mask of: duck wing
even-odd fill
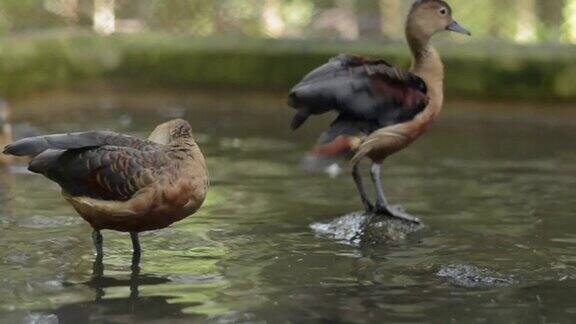
[[[4,153],[19,156],[28,156],[32,158],[29,167],[29,171],[43,175],[59,184],[65,192],[73,196],[86,197],[104,200],[119,201],[125,201],[131,198],[135,193],[157,181],[165,166],[169,165],[170,155],[164,146],[133,137],[110,132],[89,132],[83,133],[59,134],[29,138],[14,142],[6,147]]]
[[[121,147],[129,147],[144,150],[148,147],[155,147],[154,143],[134,137],[107,131],[92,131],[90,132],[85,132],[47,135],[25,138],[14,142],[6,146],[3,153],[8,155],[21,156],[25,156],[33,158],[47,150],[53,150],[64,151],[74,149],[90,148],[111,145]]]
[[[111,146],[103,146],[95,148],[68,150],[60,154],[56,154],[52,151],[46,151],[35,158],[31,163],[29,169],[33,172],[42,174],[60,185],[65,192],[75,197],[88,197],[96,199],[111,201],[127,201],[138,191],[160,181],[165,172],[170,166],[170,156],[166,150],[160,147],[143,151],[134,148]]]
[[[289,105],[298,111],[292,122],[292,129],[298,129],[312,115],[317,115],[332,111],[376,122],[382,127],[410,120],[428,105],[427,89],[423,80],[414,74],[395,68],[382,60],[372,60],[357,56],[349,55],[341,55],[332,59],[326,64],[313,71],[292,89],[289,98]]]

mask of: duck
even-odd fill
[[[6,146],[3,153],[10,156],[26,157],[30,159],[28,170],[46,177],[60,186],[63,197],[92,228],[92,237],[97,257],[101,258],[103,254],[103,237],[100,231],[109,230],[130,233],[133,247],[133,263],[139,263],[141,252],[139,233],[149,231],[163,229],[196,213],[204,203],[209,186],[209,177],[204,156],[193,136],[191,124],[182,119],[175,119],[157,126],[147,140],[108,131],[94,131],[40,136],[21,139]]]
[[[7,102],[1,99],[0,100],[0,147],[3,147],[12,141],[12,129],[10,124],[9,119],[10,108]],[[0,164],[6,164],[12,161],[11,157],[4,155],[0,155]]]
[[[352,175],[365,211],[373,215],[382,215],[414,223],[422,223],[419,218],[409,214],[400,206],[390,206],[383,189],[381,178],[381,168],[384,161],[390,156],[408,147],[428,130],[442,110],[444,99],[444,66],[440,56],[431,43],[433,36],[448,31],[472,36],[470,32],[454,19],[452,7],[446,2],[441,0],[418,0],[413,3],[406,21],[405,35],[412,57],[412,64],[409,70],[398,68],[381,59],[372,59],[352,54],[341,54],[308,74],[290,91],[288,105],[297,111],[291,123],[292,130],[297,130],[312,116],[333,112],[338,116],[321,136],[310,154],[320,161],[344,158],[349,160],[352,168]],[[370,172],[376,195],[375,204],[371,201],[364,187],[360,164],[364,160],[369,160],[371,164]]]

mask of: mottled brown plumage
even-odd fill
[[[51,135],[29,138],[14,142],[6,147],[4,153],[17,156],[28,156],[32,158],[29,170],[43,175],[59,184],[65,198],[99,235],[99,231],[105,229],[134,233],[164,228],[196,212],[204,202],[209,183],[204,157],[192,136],[190,125],[186,121],[177,119],[158,126],[148,140],[144,140],[111,132],[93,132]]]
[[[395,68],[382,60],[369,60],[356,56],[342,55],[310,73],[291,91],[289,104],[298,111],[292,122],[293,129],[300,127],[309,116],[321,114],[334,110],[340,115],[320,138],[319,143],[310,156],[318,156],[319,160],[341,156],[350,158],[354,168],[353,175],[366,210],[417,222],[418,219],[388,205],[380,184],[380,166],[387,157],[407,147],[425,132],[442,109],[444,69],[441,59],[430,41],[434,34],[447,30],[466,34],[470,34],[452,18],[452,8],[443,0],[418,0],[414,4],[409,14],[406,25],[406,35],[413,57],[413,64],[408,72]],[[365,158],[370,159],[373,163],[372,176],[377,192],[376,207],[371,204],[364,190],[358,164]]]

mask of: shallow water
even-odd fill
[[[28,174],[18,165],[0,170],[0,322],[34,321],[63,323],[148,321],[153,322],[316,322],[502,322],[569,322],[576,318],[576,216],[576,146],[576,113],[550,105],[453,102],[431,132],[411,148],[387,161],[384,171],[384,183],[391,200],[424,220],[429,227],[415,238],[389,246],[353,246],[314,232],[310,224],[328,222],[360,208],[351,178],[345,174],[333,180],[323,174],[308,174],[298,168],[298,161],[330,120],[318,119],[294,135],[287,131],[290,115],[281,94],[139,92],[100,89],[70,93],[55,93],[15,103],[15,119],[48,132],[108,129],[145,136],[154,125],[174,116],[189,119],[208,160],[213,184],[205,206],[198,214],[165,230],[142,235],[144,253],[139,274],[130,270],[130,239],[124,234],[105,232],[104,276],[93,275],[94,257],[89,228],[60,197],[58,187],[39,176]]]

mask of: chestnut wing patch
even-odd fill
[[[423,80],[416,76],[408,72],[391,67],[374,71],[370,76],[370,89],[376,101],[381,100],[376,110],[376,119],[381,127],[389,126],[394,124],[401,123],[411,120],[425,109],[429,102],[429,98],[427,95],[427,88]]]

